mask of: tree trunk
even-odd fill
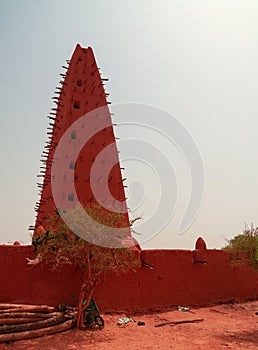
[[[0,310],[3,309],[16,308],[21,307],[32,306],[32,305],[25,304],[21,304],[5,303],[0,303]],[[38,305],[33,305],[33,306],[37,306]]]
[[[25,339],[29,339],[46,335],[48,335],[60,332],[72,328],[74,324],[74,320],[69,320],[67,321],[62,323],[51,327],[44,328],[33,330],[23,332],[4,334],[0,335],[0,343],[2,342],[6,342]]]
[[[3,309],[5,308],[0,309],[0,313],[4,313],[8,312],[12,313],[21,312],[38,312],[51,313],[57,310],[53,307],[48,306],[44,305],[40,306],[36,305],[24,305],[26,306],[11,307],[7,308]]]
[[[0,319],[0,325],[6,325],[23,324],[25,323],[32,322],[32,318],[26,318],[20,317],[22,318],[6,318]],[[43,319],[41,318],[35,318],[34,317],[33,322],[40,321]]]
[[[83,282],[81,288],[79,299],[78,310],[77,318],[76,327],[80,329],[83,328],[84,324],[84,312],[88,306],[92,297],[95,288],[96,282],[94,281],[90,281],[89,283],[90,287],[87,288],[87,283]],[[86,298],[86,302],[83,306],[83,303]],[[86,290],[87,292],[87,300],[86,297]]]
[[[97,280],[97,276],[101,273],[98,273],[92,276],[91,263],[91,252],[87,250],[87,266],[88,270],[87,273],[81,275],[82,284],[80,292],[78,310],[77,320],[76,324],[77,328],[83,328],[84,324],[84,312],[88,306],[92,297],[96,284]],[[87,299],[85,305],[83,305],[83,303],[85,299],[86,292],[87,290]],[[88,283],[89,287],[87,289],[87,285]]]
[[[48,313],[39,313],[21,312],[3,312],[5,313],[0,313],[0,321],[4,318],[43,318],[41,319],[49,318],[55,316],[59,314],[58,312]]]
[[[7,333],[12,333],[37,329],[41,328],[45,328],[54,325],[64,322],[66,319],[65,315],[63,313],[59,313],[59,314],[52,317],[51,318],[35,322],[27,323],[28,324],[10,325],[6,325],[0,326],[0,334]]]
[[[86,304],[82,306],[80,322],[80,328],[83,328],[84,324],[84,313],[86,309],[89,305],[95,288],[95,286],[91,284],[91,288],[88,294]]]
[[[81,320],[83,317],[82,313],[83,303],[85,297],[85,293],[86,283],[84,282],[83,281],[81,287],[80,292],[78,306],[78,310],[76,326],[78,328],[80,328],[81,324]]]

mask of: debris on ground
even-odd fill
[[[131,322],[136,322],[134,319],[125,317],[123,318],[119,318],[118,321],[118,325],[125,325],[130,323]]]
[[[160,323],[155,325],[155,327],[160,327],[166,325],[175,325],[187,323],[195,323],[204,321],[204,319],[196,319],[192,320],[187,320],[175,321],[171,321]]]
[[[182,312],[190,311],[190,309],[186,307],[178,306],[178,310]]]
[[[182,312],[189,312],[194,314],[194,312],[189,309],[191,308],[186,307],[178,306],[178,310]]]

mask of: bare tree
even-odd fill
[[[78,212],[78,208],[71,209],[68,213],[70,222],[73,222],[73,227],[83,227],[85,231],[85,237],[90,239],[83,239],[75,234],[64,222],[58,211],[48,222],[48,230],[43,233],[39,237],[35,237],[33,243],[39,253],[38,259],[44,261],[54,269],[68,264],[78,266],[80,271],[81,285],[79,296],[78,306],[77,327],[82,328],[84,324],[84,313],[90,302],[98,281],[107,271],[113,271],[116,273],[123,273],[129,270],[136,270],[140,263],[140,252],[132,245],[123,247],[123,240],[128,241],[132,237],[121,235],[118,230],[115,236],[113,228],[121,228],[128,226],[128,220],[125,220],[125,215],[121,213],[112,212],[95,205],[96,206],[84,207],[88,215],[83,217]],[[92,243],[96,237],[104,244],[98,245]],[[106,243],[112,239],[112,244],[110,249]],[[86,220],[88,216],[91,220]]]

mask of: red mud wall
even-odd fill
[[[177,250],[149,250],[143,252],[144,260],[156,268],[140,267],[136,274],[132,272],[118,277],[113,274],[107,275],[97,288],[95,294],[95,298],[101,311],[116,310],[129,310],[152,309],[174,305],[198,305],[232,300],[246,300],[250,298],[258,298],[258,275],[254,272],[235,267],[231,267],[225,252],[218,250],[193,251]],[[71,295],[77,296],[79,288],[79,274],[75,268],[69,267],[59,272],[51,272],[43,263],[33,267],[26,265],[26,257],[33,258],[35,254],[31,246],[0,246],[0,302],[30,303],[56,305],[62,302],[72,305],[74,301]],[[196,261],[206,261],[207,265]]]
[[[124,207],[125,194],[124,187],[117,150],[111,115],[107,107],[109,103],[106,99],[107,95],[104,89],[104,84],[107,79],[101,77],[91,48],[83,48],[77,45],[71,59],[64,68],[68,70],[60,76],[64,79],[60,83],[62,87],[57,87],[53,99],[57,106],[52,108],[48,117],[50,121],[47,134],[49,138],[43,150],[39,178],[43,179],[43,183],[38,183],[40,194],[40,199],[35,208],[37,213],[36,228],[41,225],[46,229],[50,228],[48,220],[55,214],[56,207],[64,211],[77,206],[77,196],[79,202],[89,207],[97,203],[103,207],[103,214],[108,216],[108,210],[104,210],[103,203],[112,211],[124,212],[124,221],[129,228],[128,215]],[[108,196],[104,191],[97,192],[96,188],[106,189],[107,185],[112,197]],[[106,149],[105,159],[97,157]],[[55,201],[53,197],[53,187],[55,195]],[[93,162],[95,171],[92,171]],[[124,206],[118,208],[119,204]],[[37,230],[34,235],[38,235]]]

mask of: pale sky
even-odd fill
[[[197,237],[203,236],[209,248],[218,248],[225,245],[225,238],[229,238],[242,231],[245,223],[258,225],[258,165],[257,161],[258,139],[258,2],[254,0],[130,0],[97,1],[81,0],[26,0],[22,1],[0,0],[1,76],[0,92],[2,111],[0,115],[1,131],[1,200],[0,204],[1,222],[1,243],[13,243],[16,239],[25,244],[31,241],[27,227],[34,224],[35,217],[34,206],[38,198],[37,180],[40,164],[40,156],[45,143],[48,121],[46,117],[52,107],[51,97],[60,79],[61,68],[70,57],[77,43],[84,47],[92,46],[103,76],[110,78],[106,88],[113,103],[135,102],[155,106],[167,112],[179,120],[193,137],[203,160],[205,175],[203,202],[196,220],[184,234],[178,235],[178,229],[190,192],[189,174],[183,158],[175,148],[168,151],[178,180],[178,204],[174,216],[168,225],[157,235],[143,244],[143,248],[193,248]],[[128,161],[123,175],[130,181],[134,178],[143,178],[141,186],[136,192],[144,190],[143,202],[137,210],[146,221],[155,209],[155,194],[157,190],[154,175],[144,168],[142,163],[132,167]],[[136,131],[117,126],[116,133],[121,139]],[[123,121],[122,116],[116,115],[118,123]],[[159,141],[150,136],[154,144]],[[130,193],[132,199],[134,195],[132,188]],[[133,147],[129,150],[137,153]]]

